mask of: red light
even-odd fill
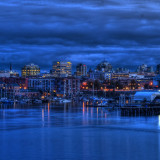
[[[86,86],[87,84],[87,82],[83,82],[83,85]]]

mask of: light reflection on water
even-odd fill
[[[0,153],[1,157],[0,160],[9,160],[38,159],[72,159],[81,159],[85,160],[92,159],[122,160],[127,159],[131,160],[136,159],[156,160],[160,159],[159,151],[160,147],[160,116],[148,117],[120,117],[120,111],[114,111],[103,108],[93,108],[87,107],[83,104],[79,104],[79,106],[73,106],[69,104],[55,106],[48,103],[42,106],[20,106],[16,105],[12,106],[0,106]]]

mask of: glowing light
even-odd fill
[[[50,117],[50,103],[48,103],[48,121]]]
[[[154,85],[153,84],[153,82],[150,82],[150,86]]]
[[[85,105],[83,101],[83,116],[85,112]]]
[[[44,109],[42,109],[42,121],[44,121]]]
[[[87,85],[87,82],[85,82],[81,83],[85,86]]]
[[[46,97],[43,96],[40,98],[44,99]]]

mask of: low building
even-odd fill
[[[132,73],[130,73],[129,76],[129,78],[139,79],[143,79],[144,78],[144,74]]]
[[[10,77],[19,77],[19,73],[18,72],[10,71],[0,71],[0,77],[5,77],[9,78]]]
[[[17,84],[7,84],[1,81],[0,84],[0,98],[1,98],[15,99],[15,97],[20,91],[20,86]]]
[[[40,96],[40,92],[36,90],[35,90],[21,89],[20,91],[15,94],[15,96],[21,98],[19,99],[28,98],[33,99],[41,97]]]
[[[5,83],[8,84],[16,84],[20,86],[20,88],[25,89],[27,89],[28,85],[28,78],[16,77],[0,77],[0,81]]]
[[[134,96],[134,102],[137,103],[148,102],[152,102],[156,97],[160,96],[160,92],[158,91],[138,91],[140,92],[136,92]]]
[[[113,73],[112,75],[112,79],[120,79],[129,78],[129,73]]]

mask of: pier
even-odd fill
[[[133,106],[131,107],[121,107],[121,115],[124,116],[150,116],[159,115],[160,113],[160,106],[154,106],[150,107],[152,106],[145,107],[141,107]]]

